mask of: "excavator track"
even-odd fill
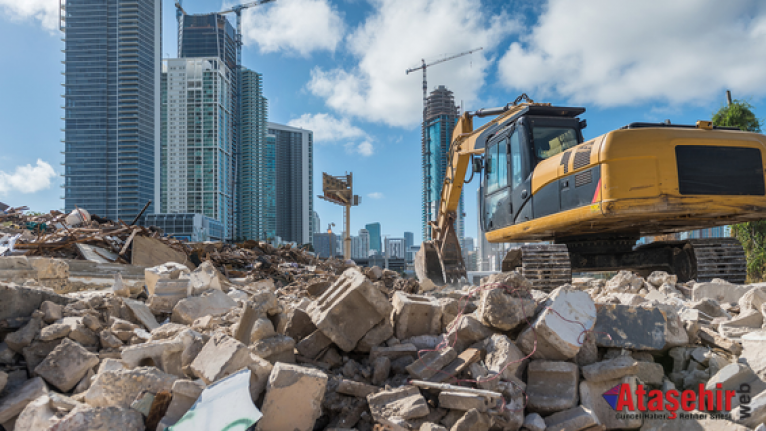
[[[502,271],[512,271],[516,269],[531,283],[534,289],[543,290],[553,290],[565,284],[571,283],[572,274],[569,254],[566,244],[528,244],[510,249],[502,263]]]
[[[711,239],[694,239],[689,241],[693,248],[697,266],[696,269],[697,274],[696,281],[701,282],[708,282],[715,278],[719,278],[735,284],[744,284],[746,281],[747,270],[745,254],[741,244],[736,238],[713,238]]]

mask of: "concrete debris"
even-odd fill
[[[308,431],[312,430],[321,413],[321,405],[325,394],[328,378],[325,373],[311,368],[288,364],[279,363],[274,366],[270,376],[262,409],[264,417],[257,426],[260,431],[274,431],[287,430]]]
[[[539,430],[674,429],[668,425],[689,425],[689,429],[745,430],[759,424],[766,412],[766,330],[762,329],[766,307],[766,284],[741,286],[720,282],[679,284],[675,275],[655,271],[646,279],[624,270],[611,279],[583,278],[549,292],[535,291],[517,271],[495,274],[483,279],[484,286],[438,287],[402,278],[390,269],[356,267],[352,262],[319,259],[301,249],[250,241],[238,245],[214,243],[184,244],[139,227],[93,222],[72,229],[71,238],[55,231],[18,240],[20,255],[0,257],[0,424],[17,429],[86,429],[89,423],[116,429],[139,429],[159,423],[156,429],[214,429],[229,426],[267,430]],[[749,390],[747,402],[733,398],[731,421],[687,420],[671,423],[618,416],[603,394],[622,384],[653,390]],[[84,264],[100,281],[82,284]],[[82,248],[68,242],[82,240]],[[133,261],[152,263],[134,267]]]

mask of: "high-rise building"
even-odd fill
[[[312,211],[312,232],[315,234],[320,232],[320,224],[321,226],[320,218],[317,212],[316,211]]]
[[[351,236],[351,259],[366,259],[369,257],[370,243],[369,244],[370,237],[368,229],[359,229],[359,236]]]
[[[166,59],[163,66],[162,93],[163,117],[162,128],[161,153],[162,167],[160,177],[161,188],[160,213],[183,213],[200,214],[219,221],[223,224],[223,235],[226,240],[233,239],[235,217],[233,213],[235,172],[231,171],[234,154],[231,123],[231,99],[233,95],[228,68],[218,57]]]
[[[459,110],[454,101],[453,93],[444,86],[439,86],[427,97],[426,114],[426,119],[423,125],[424,134],[422,148],[423,187],[422,194],[422,236],[425,241],[431,239],[429,221],[433,221],[437,218],[444,177],[448,163],[452,133],[459,117]],[[461,195],[455,226],[458,238],[462,238],[464,234],[463,199]]]
[[[405,246],[406,254],[406,258],[407,262],[413,262],[415,253],[410,250],[414,244],[414,233],[410,232],[404,232],[404,236],[406,244]]]
[[[381,229],[380,223],[376,222],[374,223],[368,224],[364,227],[368,230],[370,237],[370,251],[374,250],[378,254],[382,254]]]
[[[238,235],[240,240],[254,239],[267,240],[276,236],[276,178],[275,159],[268,156],[273,154],[273,148],[267,149],[266,135],[267,131],[267,100],[262,93],[262,75],[249,69],[242,69],[241,115],[240,120],[241,138],[238,166],[238,220],[239,224]]]
[[[159,174],[161,38],[162,1],[157,0],[79,0],[67,2],[61,11],[65,29],[65,104],[64,172],[65,208],[69,212],[76,206],[108,219],[131,221],[149,200],[153,201],[145,214],[154,213],[160,185],[155,182],[155,175]]]
[[[284,241],[303,244],[312,242],[313,222],[311,215],[313,208],[313,131],[268,122],[267,140],[274,144],[276,171],[276,234]]]
[[[183,14],[179,16],[178,56],[182,58],[201,57],[217,57],[225,62],[231,73],[236,73],[236,33],[233,27],[225,16],[220,14],[190,15]]]
[[[341,240],[338,236],[331,232],[326,233],[317,233],[313,235],[313,246],[316,256],[322,258],[327,258],[342,255],[342,253],[338,253]]]
[[[385,240],[385,253],[386,257],[390,258],[399,259],[406,259],[406,240],[403,238],[388,238],[388,236]]]

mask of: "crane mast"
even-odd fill
[[[428,129],[426,126],[427,116],[427,68],[432,66],[464,56],[483,49],[483,47],[479,47],[474,49],[445,57],[427,64],[426,63],[425,59],[421,59],[421,65],[417,67],[408,69],[406,70],[406,74],[420,70],[422,70],[423,82],[422,80],[423,104],[422,135],[423,142],[422,143],[422,148],[424,152],[430,140]]]

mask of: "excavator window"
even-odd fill
[[[578,145],[578,134],[576,128],[562,127],[533,126],[533,136],[535,151],[538,160],[543,160],[556,155],[568,149]]]

